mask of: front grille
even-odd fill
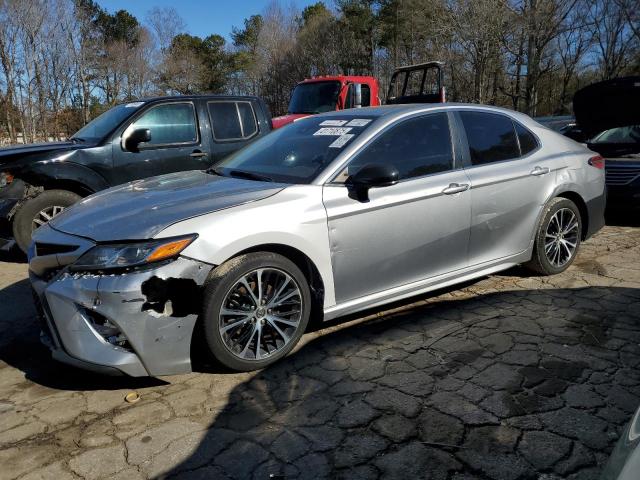
[[[69,253],[75,251],[80,247],[77,245],[65,245],[49,243],[35,242],[36,254],[38,256],[42,256],[58,254]]]
[[[640,165],[637,164],[633,165],[616,165],[606,166],[606,185],[627,185],[640,177]]]

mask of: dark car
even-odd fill
[[[586,143],[590,149],[599,153],[605,158],[606,180],[608,192],[607,203],[609,213],[640,209],[640,76],[619,78],[590,85],[577,92],[574,97],[574,107],[577,123],[588,139]]]
[[[9,248],[15,241],[23,251],[27,251],[32,232],[78,200],[95,192],[130,181],[178,171],[206,169],[245,145],[271,131],[271,117],[267,106],[257,97],[235,96],[178,96],[152,98],[118,105],[105,112],[82,128],[67,141],[20,146],[0,149],[0,248]]]

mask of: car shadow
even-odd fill
[[[440,300],[329,331],[312,339],[287,358],[259,372],[235,388],[188,456],[178,465],[162,469],[152,463],[146,466],[155,478],[443,478],[491,472],[492,478],[535,478],[539,473],[552,471],[592,477],[640,401],[640,376],[633,372],[640,364],[640,290],[631,288],[587,287],[583,288],[508,291],[479,295],[469,299]],[[550,441],[558,451],[549,450]],[[536,453],[545,450],[545,459]]]
[[[0,361],[24,372],[25,378],[37,384],[53,389],[79,391],[130,389],[150,387],[168,383],[155,378],[136,378],[121,376],[105,376],[82,370],[51,360],[50,352],[40,341],[40,326],[38,322],[28,279],[24,279],[0,290]]]
[[[27,263],[27,256],[20,250],[16,247],[14,247],[8,251],[4,250],[0,250],[0,263],[18,263],[23,264]]]

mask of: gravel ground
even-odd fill
[[[209,479],[325,478],[437,479],[596,478],[622,429],[640,401],[640,227],[607,227],[584,245],[574,265],[562,275],[538,278],[518,268],[448,291],[422,297],[359,318],[353,317],[306,335],[300,347],[284,361],[262,371],[249,374],[230,374],[214,370],[159,379],[113,378],[81,371],[53,362],[40,344],[24,264],[7,258],[0,265],[0,479],[152,478]],[[137,404],[124,403],[126,393],[136,390],[142,397]]]

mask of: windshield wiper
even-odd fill
[[[238,178],[243,178],[251,180],[273,182],[272,178],[267,176],[251,172],[244,171],[240,170],[232,170],[228,172],[230,176]]]
[[[270,177],[263,175],[251,172],[239,170],[231,170],[226,172],[229,176],[237,178],[242,178],[252,180],[260,181],[273,182],[274,180]],[[225,176],[222,167],[211,167],[205,171],[208,173],[212,173],[219,176]]]
[[[81,143],[85,142],[85,139],[78,137],[71,137],[70,140],[74,143]]]

